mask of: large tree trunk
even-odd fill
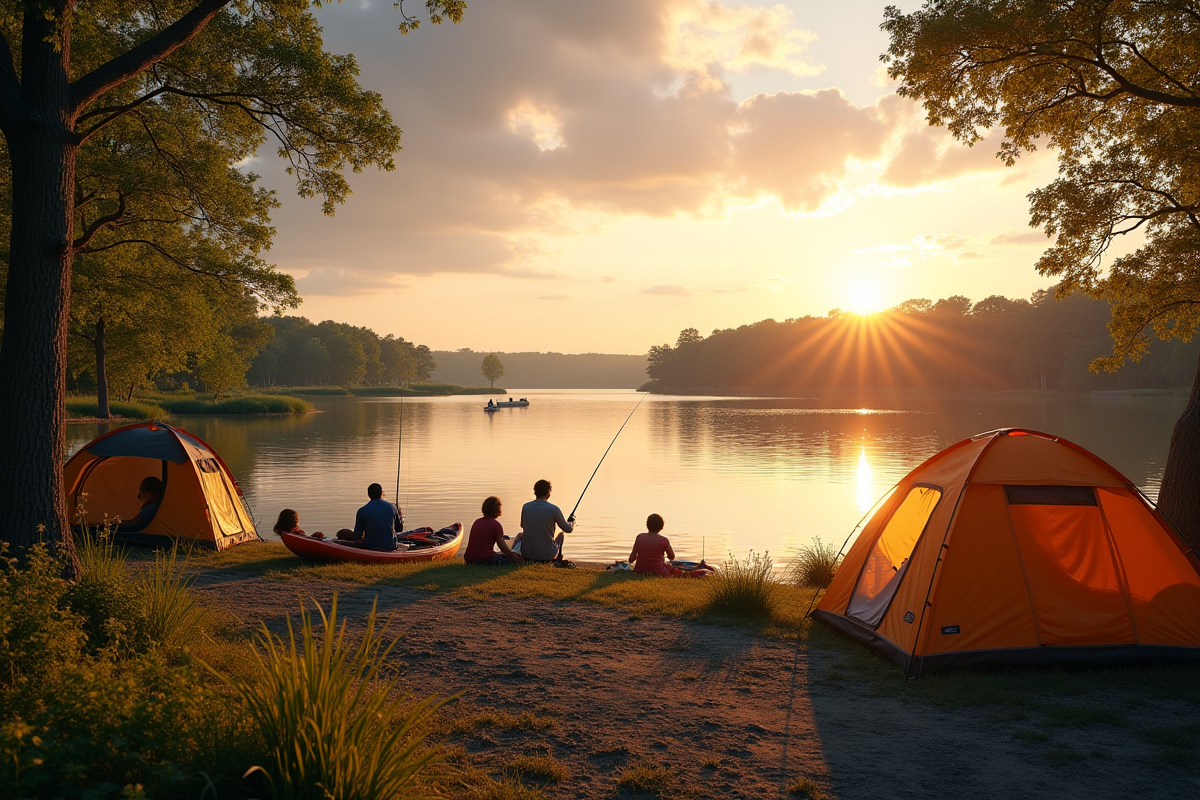
[[[12,180],[12,226],[9,271],[5,304],[5,332],[0,354],[0,537],[20,550],[43,540],[65,556],[69,575],[78,570],[67,518],[62,472],[65,449],[65,380],[73,232],[73,206],[75,151],[68,80],[69,50],[69,16],[59,2],[25,12],[23,25],[21,115],[7,121],[4,131],[10,156]]]
[[[1194,547],[1200,547],[1200,362],[1197,369],[1188,404],[1174,427],[1159,496],[1158,508]]]
[[[97,386],[97,416],[102,419],[108,419],[110,415],[108,383],[106,369],[106,345],[105,332],[106,324],[104,318],[100,317],[95,324],[95,336],[93,340],[96,360]]]

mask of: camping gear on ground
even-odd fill
[[[259,540],[253,520],[238,484],[219,455],[200,438],[184,430],[159,422],[146,422],[125,426],[101,435],[79,450],[64,466],[64,483],[67,493],[68,515],[73,524],[102,525],[105,518],[130,520],[139,514],[138,488],[144,478],[159,477],[164,487],[159,508],[148,525],[138,532],[115,532],[116,541],[146,545],[169,544],[172,539],[222,550],[246,541]]]
[[[1091,665],[1167,659],[1200,660],[1200,558],[1134,485],[1099,457],[1059,437],[1024,429],[1001,429],[972,437],[943,450],[907,475],[861,530],[812,616],[890,657],[912,678],[929,669],[976,666]]]
[[[718,572],[715,568],[709,565],[703,559],[699,562],[677,559],[669,562],[671,566],[675,568],[680,572],[673,577],[696,578],[707,577]]]
[[[529,407],[530,403],[526,398],[521,399],[496,402],[490,405],[485,406],[483,410],[490,412],[496,411],[503,408]]]
[[[428,561],[451,559],[457,554],[463,538],[463,527],[461,523],[456,523],[436,531],[430,528],[417,529],[396,535],[398,549],[394,551],[382,551],[366,548],[362,543],[328,539],[319,540],[297,534],[283,533],[279,536],[287,548],[296,555],[309,561],[320,563],[354,562],[379,564]]]

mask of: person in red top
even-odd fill
[[[290,509],[283,509],[280,513],[276,524],[273,529],[276,534],[287,533],[297,534],[302,536],[307,535],[299,526],[299,517],[297,511]]]
[[[635,572],[669,577],[675,574],[677,570],[668,562],[676,557],[668,539],[660,533],[665,526],[663,518],[657,514],[651,514],[646,520],[647,532],[638,534],[628,559],[633,564]]]
[[[489,496],[482,504],[483,517],[474,522],[470,531],[464,560],[467,564],[498,565],[521,561],[521,556],[513,552],[504,538],[503,528],[497,517],[502,516],[502,505],[499,497]],[[499,546],[501,552],[497,553],[492,549],[494,544]]]

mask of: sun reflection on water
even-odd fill
[[[874,501],[874,493],[872,481],[872,470],[867,458],[864,445],[860,450],[860,455],[856,472],[856,505],[860,513],[865,513],[870,508]]]

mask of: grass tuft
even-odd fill
[[[156,552],[154,564],[146,573],[141,586],[145,617],[145,632],[149,639],[164,646],[170,651],[181,652],[195,639],[201,628],[205,611],[188,589],[195,580],[185,572],[188,565],[187,555],[180,561],[178,544],[167,550]]]
[[[768,554],[757,555],[752,550],[745,561],[741,561],[731,554],[730,559],[717,574],[706,578],[703,582],[709,593],[708,611],[712,613],[757,619],[768,619],[774,616],[778,602],[781,584],[772,574],[772,561]]]
[[[840,555],[838,549],[832,544],[825,545],[819,537],[814,537],[812,545],[801,548],[789,566],[787,574],[790,581],[798,587],[812,589],[823,589],[828,588],[840,563]]]
[[[831,796],[822,785],[813,779],[806,776],[801,776],[791,782],[787,788],[788,793],[794,797],[803,798],[810,800],[832,800]]]
[[[548,753],[539,755],[518,755],[510,761],[509,766],[514,778],[519,781],[527,779],[549,783],[557,783],[563,781],[567,776],[567,771],[562,765]]]
[[[317,632],[312,614],[302,607],[299,630],[289,617],[287,640],[273,636],[264,626],[255,654],[253,674],[227,679],[245,703],[246,712],[259,732],[264,760],[247,772],[247,778],[259,779],[266,794],[272,798],[349,797],[374,800],[408,795],[421,771],[435,759],[436,751],[423,747],[423,725],[441,705],[429,698],[406,708],[390,697],[397,687],[381,675],[381,669],[398,640],[385,644],[377,627],[376,609],[373,605],[357,646],[349,641],[344,619],[339,627],[336,593],[328,614],[317,606],[322,631]]]
[[[637,793],[646,793],[661,797],[666,792],[671,790],[675,783],[675,774],[668,768],[658,764],[642,761],[628,767],[621,772],[617,782],[618,787],[627,791]]]

